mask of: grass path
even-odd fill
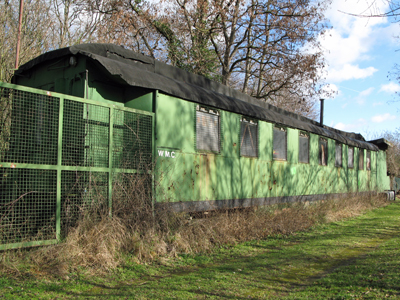
[[[212,255],[196,256],[183,256],[176,260],[164,260],[151,265],[140,265],[131,262],[105,278],[87,276],[72,274],[68,280],[55,280],[31,278],[13,279],[4,276],[0,277],[0,298],[25,298],[62,299],[66,298],[99,299],[231,299],[400,299],[400,203],[394,203],[386,207],[375,210],[357,218],[319,226],[311,230],[286,237],[282,236],[272,237],[262,241],[255,241],[221,249]]]

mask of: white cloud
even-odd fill
[[[370,5],[369,1],[351,0],[335,0],[331,5],[331,9],[327,13],[328,18],[333,22],[339,24],[338,29],[342,31],[346,31],[350,26],[359,27],[366,26],[367,22],[371,26],[381,23],[385,23],[386,22],[385,18],[362,18],[352,15],[363,15],[369,12]],[[374,4],[374,9],[377,11],[385,11],[389,5],[384,1],[375,1]]]
[[[347,125],[343,123],[340,122],[338,123],[333,127],[340,130],[346,131]]]
[[[372,117],[371,120],[372,122],[377,123],[381,123],[386,121],[395,120],[396,118],[396,116],[390,114],[390,113],[386,113],[382,115],[377,115]]]
[[[364,14],[369,12],[368,6],[370,1],[348,0],[334,0],[326,14],[333,28],[328,30],[325,37],[320,40],[329,66],[327,69],[327,82],[340,82],[345,80],[366,78],[373,75],[378,70],[372,66],[360,67],[360,62],[367,62],[373,58],[369,54],[376,41],[384,36],[388,42],[394,40],[392,34],[395,30],[395,26],[387,26],[387,18],[360,18],[349,14]],[[387,7],[386,1],[376,1],[374,8],[383,12]],[[385,24],[384,28],[381,27]]]
[[[352,132],[359,131],[360,128],[364,127],[369,124],[368,123],[366,119],[361,118],[350,124],[346,124],[339,122],[333,127],[340,130]]]
[[[373,105],[373,107],[380,106],[384,104],[383,102],[375,102],[371,105]]]
[[[374,88],[375,87],[371,87],[367,89],[361,92],[360,92],[359,96],[361,97],[365,97],[368,96],[373,92]]]
[[[390,82],[390,83],[383,85],[382,85],[380,90],[379,91],[387,92],[388,93],[392,93],[399,92],[400,90],[400,85],[397,84],[393,82]]]
[[[389,25],[384,27],[376,28],[374,31],[376,37],[377,35],[377,40],[385,45],[390,46],[395,46],[397,47],[399,45],[400,41],[398,38],[399,34],[399,26],[397,22],[393,22]]]
[[[369,88],[358,93],[360,94],[356,97],[356,99],[357,103],[361,105],[363,105],[364,104],[366,100],[365,98],[371,94],[374,90],[374,88],[372,87]]]
[[[373,75],[378,70],[374,67],[370,67],[362,69],[357,65],[346,64],[337,69],[333,68],[332,68],[328,71],[327,80],[327,81],[336,82],[340,82],[345,80],[356,79],[362,79]]]

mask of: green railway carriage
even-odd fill
[[[56,50],[42,55],[20,67],[13,78],[15,84],[87,99],[90,107],[83,102],[71,102],[69,108],[65,106],[63,118],[73,125],[63,131],[64,146],[61,156],[61,165],[84,167],[87,162],[95,170],[100,171],[104,168],[128,169],[135,170],[140,169],[139,154],[143,153],[154,158],[154,191],[153,198],[156,205],[166,200],[174,210],[203,210],[261,205],[282,202],[317,200],[350,193],[374,193],[390,189],[386,166],[386,156],[387,142],[383,139],[368,142],[359,134],[344,132],[322,125],[317,122],[272,106],[227,87],[115,45],[105,44],[85,44]],[[146,126],[152,126],[152,136],[140,136],[141,129],[132,134],[137,144],[125,148],[132,126],[142,126],[123,112],[125,108],[153,113],[154,120]],[[78,128],[90,127],[89,136],[85,136],[81,146],[77,146]],[[120,114],[110,115],[109,107],[121,108]],[[111,198],[112,189],[107,190],[107,183],[104,183],[104,194]],[[63,168],[66,178],[74,174]],[[113,157],[109,160],[112,137]],[[112,180],[109,174],[99,181]],[[87,149],[92,150],[89,163]]]

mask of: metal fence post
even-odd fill
[[[114,109],[112,106],[109,111],[110,112],[109,135],[109,161],[108,182],[108,195],[109,199],[108,203],[109,207],[109,217],[112,217],[112,204],[113,206],[112,199],[113,179],[112,168],[113,170],[113,137],[114,117]]]
[[[63,129],[62,131],[63,125],[64,103],[64,97],[60,97],[59,100],[59,118],[58,131],[58,135],[57,170],[57,187],[56,210],[56,239],[60,241],[61,227],[61,187],[62,189],[61,181],[61,177],[62,155],[62,145]]]

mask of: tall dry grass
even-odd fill
[[[152,208],[147,199],[148,195],[136,195],[138,203],[143,205],[140,214],[133,204],[127,205],[125,198],[115,199],[113,219],[106,214],[99,215],[97,211],[95,215],[88,212],[83,216],[75,227],[70,230],[68,235],[63,242],[57,245],[39,248],[28,251],[24,250],[15,251],[14,255],[9,253],[2,253],[3,259],[0,265],[0,271],[12,272],[19,257],[23,257],[24,261],[34,265],[35,272],[65,276],[74,271],[83,270],[93,272],[106,272],[114,269],[130,259],[140,263],[176,256],[181,253],[207,253],[219,246],[257,239],[264,239],[269,236],[279,234],[286,235],[306,229],[316,224],[335,221],[359,215],[368,210],[389,204],[384,198],[376,196],[372,197],[355,197],[308,203],[294,203],[255,208],[209,212],[205,214],[174,213],[164,210],[153,212]]]

